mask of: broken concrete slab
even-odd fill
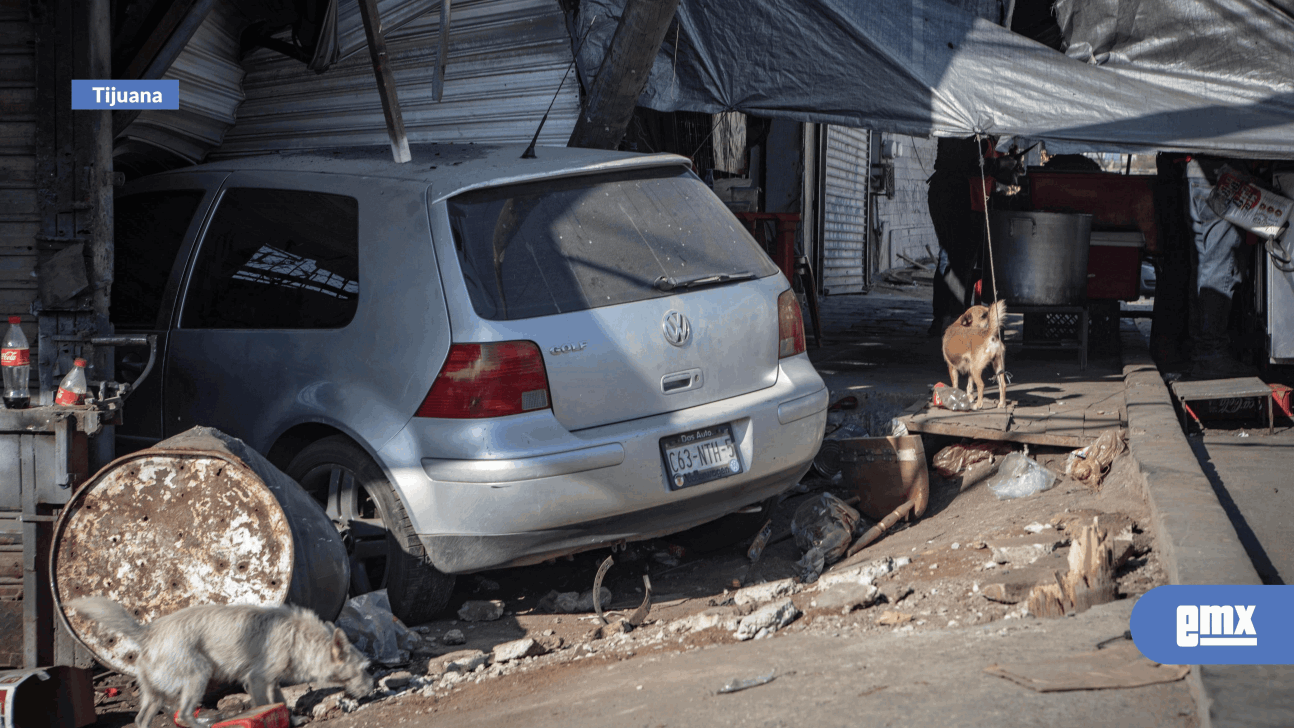
[[[765,603],[775,598],[797,593],[802,586],[788,578],[749,586],[733,592],[732,597],[733,603],[741,606]]]
[[[429,661],[427,671],[428,676],[436,676],[451,672],[457,672],[464,673],[471,672],[488,661],[488,656],[484,651],[472,649],[473,650],[462,650],[447,654]]]
[[[718,628],[728,631],[736,631],[743,616],[734,607],[715,607],[671,622],[666,628],[670,633],[687,633],[701,631],[707,629]]]
[[[534,639],[526,638],[497,645],[493,648],[492,660],[495,664],[504,663],[522,658],[547,654],[547,648]]]
[[[394,692],[403,689],[409,685],[413,678],[412,672],[402,670],[390,674],[380,679],[379,683],[383,689]]]
[[[822,590],[829,589],[836,585],[845,583],[862,584],[872,584],[876,579],[910,563],[910,557],[901,557],[897,559],[886,558],[838,572],[832,572],[822,575],[815,585],[815,589]]]
[[[791,600],[787,598],[782,600],[769,604],[742,618],[735,633],[736,638],[741,641],[770,636],[779,629],[794,621],[801,613]]]
[[[870,583],[851,583],[841,584],[816,596],[813,601],[814,608],[821,609],[837,610],[847,613],[859,608],[866,608],[877,602],[880,594],[879,588]]]
[[[993,561],[999,564],[1027,565],[1067,544],[1069,539],[1056,533],[1043,532],[1035,535],[989,541],[988,545],[993,551]]]
[[[473,622],[484,621],[495,621],[502,617],[505,607],[504,602],[497,600],[471,600],[464,603],[457,612],[459,618],[465,621]]]

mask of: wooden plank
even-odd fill
[[[397,163],[407,163],[412,159],[399,104],[396,84],[389,61],[376,0],[359,0],[359,7],[385,119],[394,159]]]
[[[905,423],[911,432],[934,434],[998,441],[1005,441],[1070,448],[1084,447],[1095,439],[1084,435],[1065,435],[1046,432],[1022,432],[1014,430],[1002,431],[953,425],[934,420],[918,423],[907,417]]]
[[[680,0],[628,0],[597,73],[590,86],[584,108],[571,135],[568,146],[599,149],[615,149],[623,137],[640,96],[647,82],[652,65],[675,15]]]
[[[933,408],[915,415],[914,419],[920,422],[933,421],[962,426],[1005,431],[1009,429],[1011,418],[1011,407],[1000,410],[958,411],[947,410],[940,408]]]
[[[437,102],[441,101],[443,93],[444,77],[447,62],[448,46],[451,12],[451,0],[441,0],[438,47],[433,77],[432,99]]]
[[[1204,400],[1270,396],[1270,388],[1257,376],[1231,379],[1178,382],[1172,383],[1172,390],[1179,400]]]
[[[160,20],[129,64],[121,78],[130,79],[139,79],[183,21],[196,0],[175,0]]]

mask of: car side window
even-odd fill
[[[203,190],[167,190],[134,194],[114,201],[114,280],[111,292],[110,319],[115,326],[126,329],[151,329],[156,326],[166,285],[187,231],[204,194]]]
[[[230,329],[320,329],[344,327],[352,320],[357,309],[359,292],[358,237],[358,202],[354,197],[306,191],[254,188],[231,188],[224,193],[200,248],[190,283],[181,324],[185,328]]]

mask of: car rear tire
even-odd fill
[[[326,513],[346,535],[346,548],[351,561],[351,596],[386,587],[393,613],[407,625],[416,625],[430,620],[447,605],[456,579],[437,570],[430,562],[402,503],[380,468],[364,450],[346,436],[339,435],[320,440],[304,448],[289,464],[286,472],[323,505]]]

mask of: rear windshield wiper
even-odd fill
[[[707,275],[695,278],[681,280],[670,277],[662,276],[654,282],[654,286],[661,291],[685,290],[704,286],[755,279],[756,275],[752,272],[740,272],[731,274],[726,273]]]

